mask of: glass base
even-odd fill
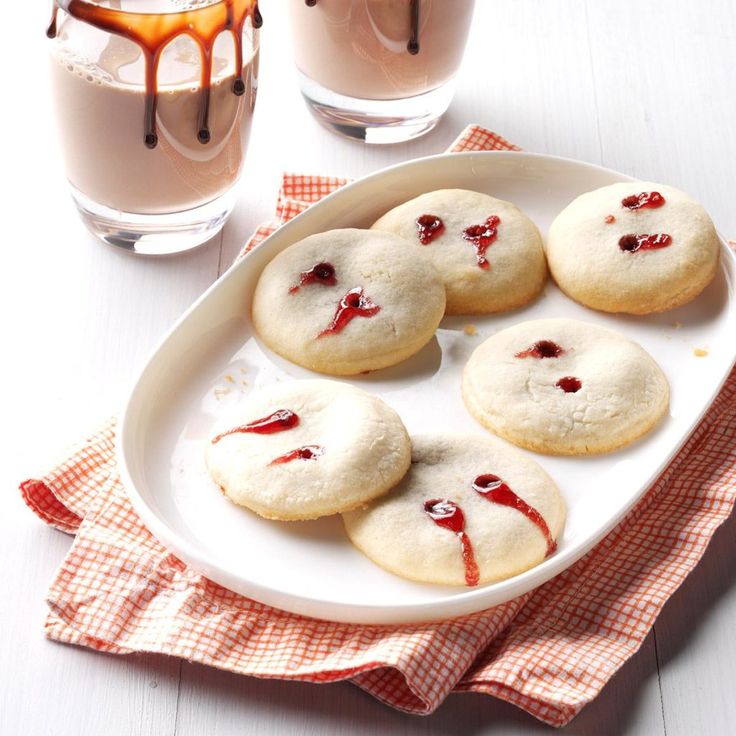
[[[194,208],[171,214],[136,214],[113,209],[92,200],[72,186],[72,195],[84,224],[92,233],[105,242],[131,252],[146,255],[165,255],[183,252],[197,247],[208,241],[221,230],[235,203],[236,196],[234,187],[213,200]]]
[[[450,81],[431,91],[411,97],[391,100],[371,100],[341,95],[329,90],[297,70],[301,92],[312,114],[322,125],[343,136],[374,144],[400,143],[422,135],[433,129],[450,104],[454,93],[454,83]]]

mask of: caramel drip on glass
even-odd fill
[[[145,63],[145,88],[144,143],[149,148],[155,148],[158,141],[156,128],[157,84],[157,72],[161,55],[166,46],[178,36],[185,34],[191,37],[199,48],[201,61],[200,98],[197,139],[203,144],[208,143],[211,137],[208,124],[212,66],[212,54],[215,41],[221,32],[228,30],[233,34],[236,66],[232,92],[241,96],[246,89],[242,79],[243,54],[242,49],[242,32],[246,18],[251,17],[254,29],[263,24],[256,0],[222,0],[214,4],[183,11],[162,14],[129,12],[100,6],[84,0],[70,0],[66,11],[73,17],[106,32],[129,39],[140,47]],[[55,0],[51,23],[46,33],[52,38],[56,35],[56,16],[60,0]]]
[[[410,20],[411,28],[410,37],[407,46],[407,50],[410,54],[414,55],[418,54],[420,49],[419,38],[419,0],[411,0],[410,7]]]
[[[419,6],[420,0],[410,0],[410,37],[407,44],[407,50],[410,54],[414,55],[418,54],[420,50],[419,35]],[[305,0],[305,4],[309,7],[313,7],[317,5],[317,0]]]
[[[53,3],[50,21],[47,27],[46,36],[51,39],[55,38],[57,34],[57,22],[58,8],[55,2]]]
[[[262,27],[263,23],[263,19],[260,11],[258,1],[256,0],[255,5],[253,11],[253,24],[254,28],[258,29]]]
[[[232,90],[235,95],[240,96],[245,92],[245,86],[242,77],[242,44],[238,42],[242,32],[242,22],[238,28],[235,23],[232,3],[226,3],[226,27],[230,29],[234,40],[235,58],[235,77],[233,81]],[[244,15],[242,19],[244,21],[246,16]]]

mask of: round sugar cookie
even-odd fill
[[[552,455],[582,455],[608,452],[628,444],[650,431],[667,412],[669,401],[669,384],[655,360],[635,342],[615,332],[595,325],[567,319],[546,319],[524,322],[498,332],[480,345],[473,353],[463,372],[462,393],[467,410],[486,428],[522,447]]]
[[[349,510],[386,492],[402,478],[410,464],[411,445],[399,415],[379,398],[346,384],[317,379],[293,381],[276,384],[253,395],[239,410],[238,417],[219,426],[207,442],[205,459],[210,475],[232,501],[270,519],[289,520],[311,519]]]
[[[417,256],[416,249],[408,249],[400,238],[392,234],[356,229],[339,229],[312,235],[281,252],[265,268],[256,287],[252,306],[253,322],[261,338],[274,352],[306,368],[333,375],[350,375],[394,365],[416,353],[432,338],[444,312],[445,297],[443,284],[434,267]]]
[[[505,311],[522,306],[539,295],[546,279],[547,271],[542,241],[536,226],[514,205],[482,193],[459,189],[446,189],[425,193],[389,211],[372,225],[373,229],[393,232],[409,243],[421,246],[421,254],[437,268],[445,283],[448,314],[480,314]]]
[[[714,225],[703,207],[684,193],[670,186],[646,182],[627,182],[610,185],[582,195],[576,199],[559,214],[550,228],[546,244],[547,259],[554,279],[566,294],[583,305],[602,311],[644,314],[665,311],[693,300],[714,278],[718,263],[720,244]]]
[[[378,565],[393,573],[416,581],[450,585],[477,585],[505,579],[533,567],[554,551],[565,521],[565,504],[555,484],[538,464],[500,439],[471,434],[413,436],[412,465],[404,479],[388,494],[364,507],[343,515],[346,531],[352,543]]]

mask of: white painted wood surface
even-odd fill
[[[42,525],[25,509],[15,489],[19,479],[43,470],[77,436],[116,408],[151,347],[177,316],[221,273],[255,225],[270,215],[282,169],[358,176],[394,162],[443,150],[468,121],[491,127],[527,149],[580,158],[683,187],[705,202],[722,232],[735,235],[736,92],[733,51],[736,40],[736,9],[730,0],[667,0],[480,0],[455,102],[438,129],[416,143],[376,149],[334,138],[310,119],[295,88],[282,0],[264,0],[263,63],[256,120],[238,207],[222,235],[197,252],[169,259],[143,261],[99,244],[84,230],[67,195],[53,130],[46,72],[46,3],[26,3],[21,10],[4,9],[17,26],[3,37],[2,53],[3,233],[0,291],[4,352],[0,367],[3,386],[0,545],[4,581],[0,598],[0,734],[176,734],[352,734],[535,733],[548,729],[509,705],[479,695],[454,695],[430,718],[410,717],[385,708],[349,684],[322,686],[250,679],[163,657],[113,657],[51,643],[43,639],[44,592],[71,539]],[[643,648],[565,731],[577,734],[731,734],[736,720],[736,643],[732,635],[736,612],[736,518],[720,529],[701,564],[668,604]]]

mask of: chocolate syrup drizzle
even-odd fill
[[[420,0],[410,0],[410,27],[411,25],[410,36],[407,45],[407,50],[410,54],[414,55],[418,54],[420,50],[419,35],[419,4]],[[305,4],[309,7],[313,7],[317,5],[317,0],[305,0]]]
[[[52,7],[52,11],[50,21],[46,31],[46,36],[51,39],[55,38],[57,34],[57,22],[58,8],[55,2]]]
[[[231,92],[239,96],[246,92],[242,76],[243,57],[242,36],[245,20],[251,16],[253,28],[260,28],[263,23],[257,0],[223,0],[211,5],[168,14],[137,13],[99,6],[84,0],[70,0],[66,12],[73,17],[109,33],[128,38],[140,47],[145,63],[144,143],[149,149],[155,148],[158,142],[156,127],[156,111],[158,95],[157,82],[158,65],[164,48],[176,37],[185,34],[192,38],[200,50],[201,65],[200,86],[201,93],[199,110],[197,140],[205,145],[212,139],[208,125],[212,68],[212,53],[215,41],[221,32],[228,30],[233,36],[235,52],[235,76]],[[54,0],[51,20],[46,32],[49,38],[56,37],[59,0]]]
[[[410,22],[411,26],[410,37],[407,46],[407,50],[410,54],[414,55],[418,54],[420,49],[419,38],[419,0],[411,0],[410,5]]]

